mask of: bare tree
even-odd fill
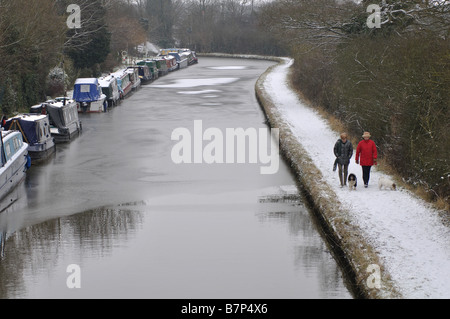
[[[59,60],[64,40],[64,21],[56,12],[54,6],[54,0],[2,0],[0,4],[0,66],[3,76],[0,80],[0,102],[5,113],[16,111],[20,108],[36,101],[43,93],[46,77],[50,68]]]
[[[112,2],[111,0],[105,1],[93,0],[57,0],[61,10],[67,11],[66,10],[69,4],[76,4],[80,6],[81,20],[81,28],[74,29],[67,32],[67,37],[63,47],[73,50],[82,50],[93,40],[92,35],[108,28],[104,17],[106,11],[110,9]]]
[[[428,31],[448,33],[450,24],[450,1],[446,0],[406,0],[400,1],[396,0],[394,1],[383,1],[379,4],[380,8],[381,26],[396,23],[397,25],[402,24],[405,26],[413,26],[406,31],[428,30]],[[368,1],[364,1],[364,4],[368,4]]]
[[[351,18],[354,13],[355,3],[349,2],[344,3],[333,0],[317,0],[313,2],[305,0],[282,0],[265,5],[262,20],[267,28],[283,37],[288,45],[308,44],[312,47],[326,47],[333,46],[348,39],[349,35],[347,31]]]
[[[62,40],[64,36],[63,27],[63,20],[56,15],[53,6],[53,0],[33,0],[29,1],[25,0],[2,1],[0,5],[0,51],[3,51],[3,57],[9,56],[7,64],[11,67],[21,63],[28,57],[27,53],[45,56],[49,58],[60,52],[59,49],[62,44]],[[15,57],[17,50],[21,51],[19,56]]]
[[[127,51],[146,41],[147,37],[145,27],[142,23],[142,19],[140,11],[145,3],[134,3],[130,1],[111,0],[106,16],[106,22],[111,33],[111,50],[114,54],[124,50]]]

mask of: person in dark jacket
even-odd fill
[[[360,164],[362,166],[364,185],[365,188],[367,188],[369,183],[371,167],[374,165],[377,165],[377,148],[375,142],[369,139],[371,136],[369,132],[364,132],[362,141],[360,141],[357,147],[356,156],[355,158],[356,164]]]
[[[347,133],[341,133],[340,138],[335,144],[334,149],[334,153],[336,157],[335,165],[337,165],[341,187],[345,186],[347,184],[348,168],[351,158],[353,154],[353,148],[352,144],[348,139]]]

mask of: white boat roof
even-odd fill
[[[98,79],[96,78],[78,78],[75,83],[76,84],[96,84],[98,83]]]
[[[122,74],[126,73],[126,70],[128,69],[121,69],[111,74],[112,75],[116,77],[119,76],[124,75]]]
[[[22,114],[15,116],[10,119],[21,119],[27,121],[37,121],[42,120],[48,117],[47,115],[33,114]]]
[[[118,71],[117,71],[114,73],[113,74],[116,78],[120,80],[123,79],[124,76],[128,76],[130,74],[127,71],[127,69],[122,69]]]
[[[69,100],[70,99],[66,100],[66,102],[65,106],[63,102],[59,102],[49,103],[49,105],[51,105],[55,107],[61,107],[59,108],[70,105],[71,104],[76,104],[76,101],[71,99]]]
[[[9,137],[14,135],[17,134],[22,134],[18,131],[7,131],[3,130],[1,131],[2,137],[4,140],[7,136],[8,138],[9,140]]]
[[[104,87],[108,87],[111,82],[115,79],[117,78],[112,74],[107,76],[106,76],[98,79],[101,86]]]

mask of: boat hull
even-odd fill
[[[81,132],[81,127],[79,128],[73,125],[71,125],[71,126],[66,133],[61,133],[57,128],[53,128],[51,131],[51,135],[52,135],[56,144],[65,143],[69,142],[73,139],[77,137]]]
[[[13,157],[6,162],[4,166],[0,168],[0,200],[2,200],[24,180],[25,178],[28,165],[28,144],[23,143],[22,147],[15,153]]]
[[[178,64],[178,69],[183,69],[188,67],[188,59],[183,59],[179,61]]]
[[[78,108],[78,112],[81,113],[103,113],[107,111],[107,105],[105,108],[105,97],[101,99],[96,101],[88,102],[79,102],[77,106]]]
[[[19,169],[14,172],[6,179],[1,176],[0,179],[2,181],[2,185],[0,187],[0,201],[2,201],[9,194],[20,184],[23,182],[26,176],[26,170],[24,169],[26,162],[26,160],[23,164],[24,166],[20,169]]]
[[[43,144],[34,145],[29,147],[28,152],[28,154],[31,158],[32,162],[37,162],[46,160],[48,158],[56,152],[56,145],[54,141],[50,141]]]

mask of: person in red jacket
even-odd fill
[[[369,183],[371,167],[374,165],[377,165],[377,148],[374,141],[370,140],[371,136],[369,132],[364,132],[362,141],[360,141],[357,147],[355,160],[356,164],[360,164],[362,167],[363,175],[364,187],[367,188]]]

